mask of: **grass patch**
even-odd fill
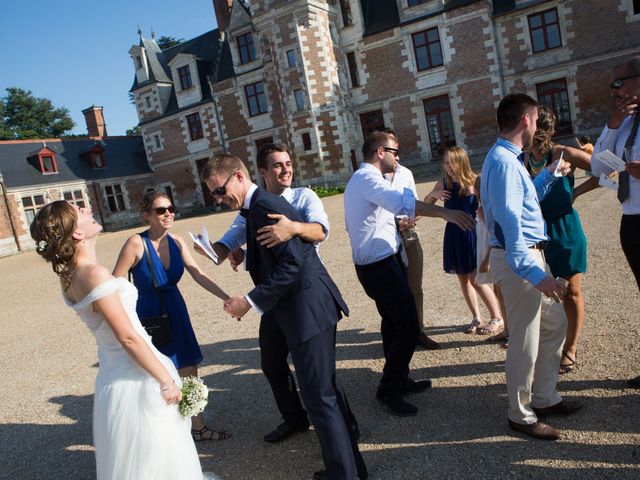
[[[315,187],[310,187],[320,198],[334,195],[344,193],[345,189],[345,186],[313,186]]]

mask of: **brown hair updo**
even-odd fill
[[[536,125],[537,129],[532,142],[534,147],[540,150],[543,155],[552,150],[553,146],[552,138],[555,132],[555,128],[556,118],[554,112],[546,106],[539,106],[538,111],[538,119]]]
[[[30,229],[31,236],[36,243],[36,252],[52,265],[53,271],[62,278],[65,291],[69,287],[76,264],[76,244],[72,236],[77,224],[77,214],[73,206],[63,200],[59,200],[46,205],[39,211],[31,224]]]

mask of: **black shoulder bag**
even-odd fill
[[[143,236],[142,239],[146,261],[150,272],[154,288],[158,294],[162,311],[161,315],[146,317],[140,317],[140,321],[143,326],[152,339],[152,343],[158,348],[168,344],[171,340],[171,327],[170,320],[166,312],[164,305],[162,294],[158,289],[158,284],[146,241]]]

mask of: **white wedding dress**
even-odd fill
[[[203,476],[197,452],[190,433],[191,420],[180,415],[176,405],[167,405],[161,395],[158,382],[137,364],[126,352],[101,314],[92,310],[92,302],[117,292],[135,329],[147,342],[152,350],[180,386],[180,378],[171,360],[157,351],[140,322],[136,313],[137,289],[124,278],[116,278],[102,283],[75,305],[65,298],[65,302],[72,307],[96,337],[98,347],[99,371],[96,379],[93,415],[93,433],[98,480],[216,480],[216,476],[208,473]]]

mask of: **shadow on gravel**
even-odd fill
[[[40,478],[65,480],[87,478],[93,478],[95,474],[95,460],[93,451],[87,449],[92,443],[92,414],[93,396],[75,396],[67,395],[49,399],[50,403],[59,404],[61,414],[74,421],[73,423],[52,425],[42,424],[4,424],[0,430],[0,445],[2,445],[2,467],[0,473],[0,478],[13,479],[33,479]],[[86,476],[86,472],[91,472],[91,477]],[[42,419],[32,419],[38,423]]]
[[[450,365],[419,369],[411,373],[416,378],[433,378],[434,388],[406,399],[420,408],[418,416],[406,418],[392,416],[374,399],[380,372],[361,368],[344,368],[337,371],[338,382],[344,387],[361,429],[361,448],[373,480],[436,479],[458,478],[463,479],[552,479],[599,478],[638,479],[640,471],[640,447],[630,444],[599,444],[598,434],[640,433],[640,395],[619,389],[620,380],[573,381],[562,378],[559,387],[563,394],[582,400],[585,408],[567,418],[550,417],[548,422],[565,432],[564,439],[554,443],[532,440],[508,429],[506,417],[507,404],[502,376],[497,384],[494,377],[488,377],[487,384],[471,386],[444,386],[439,379],[502,373],[505,365],[501,361],[465,365]],[[313,471],[323,467],[314,433],[299,434],[280,444],[267,444],[261,437],[281,422],[267,382],[261,372],[257,339],[242,339],[202,346],[205,358],[217,364],[232,365],[229,369],[206,377],[205,381],[213,390],[205,416],[213,427],[230,428],[235,434],[229,441],[198,445],[204,467],[215,471],[225,479],[309,479]],[[380,334],[353,329],[339,332],[337,359],[381,358]],[[591,399],[581,392],[595,389],[614,390],[615,395]],[[570,461],[584,463],[584,468],[568,467]],[[462,457],[477,459],[471,469],[469,460],[457,462]]]

